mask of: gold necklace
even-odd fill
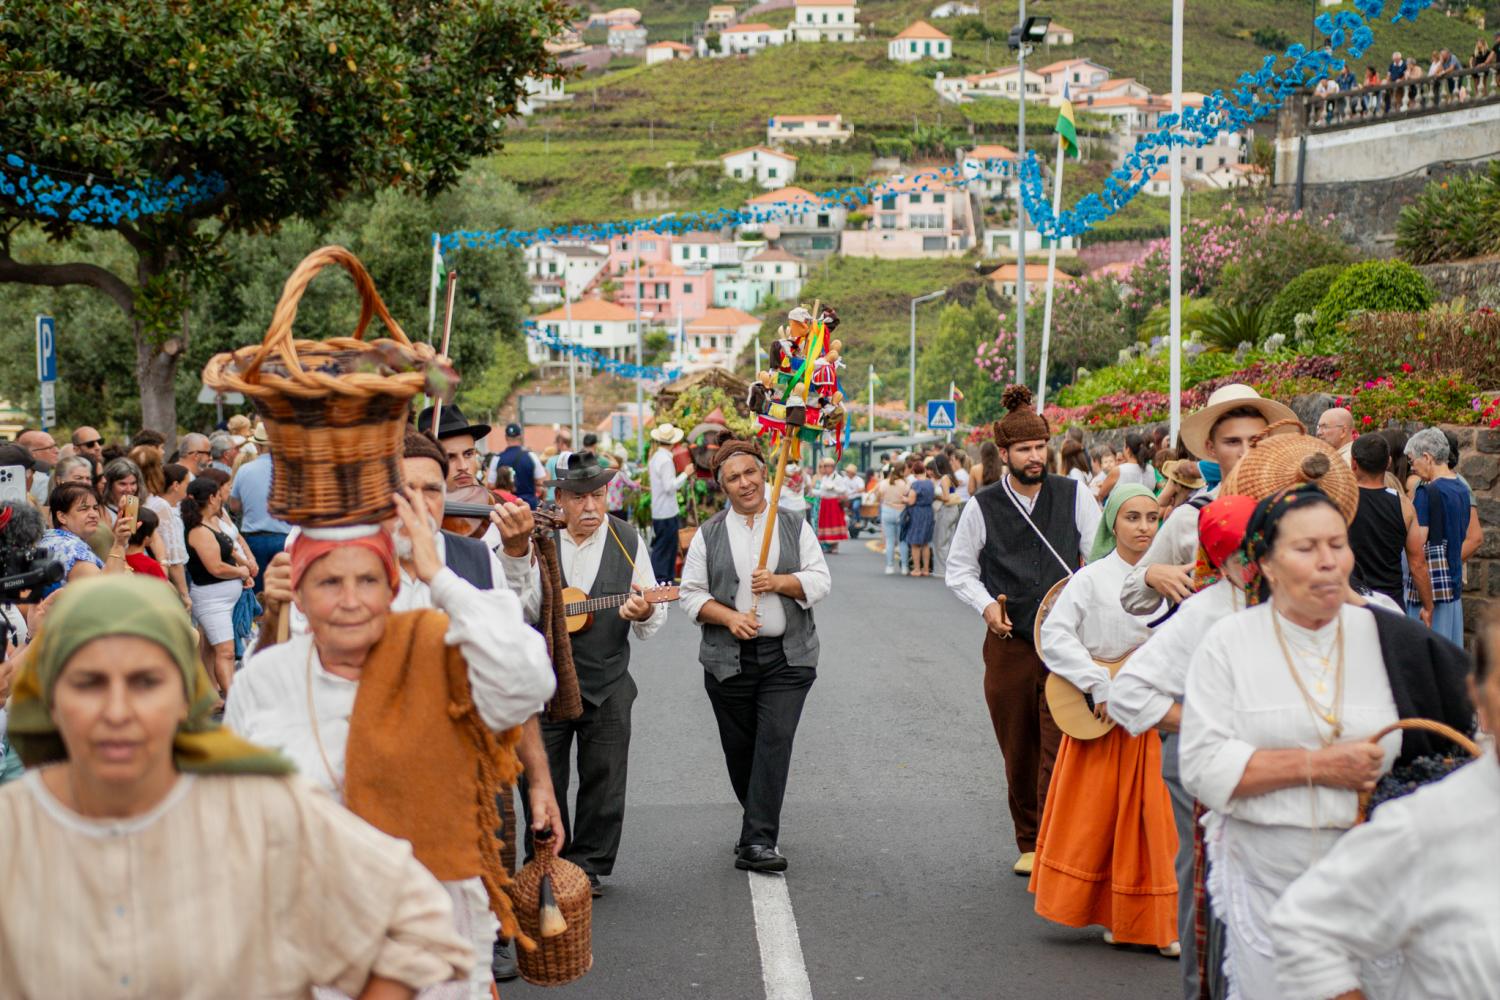
[[[1290,673],[1310,713],[1328,725],[1331,730],[1331,739],[1324,739],[1320,732],[1320,739],[1326,746],[1338,741],[1342,735],[1343,727],[1341,718],[1344,692],[1345,671],[1343,623],[1341,612],[1338,617],[1335,644],[1336,655],[1335,688],[1333,701],[1326,708],[1317,702],[1304,683],[1292,655],[1280,624],[1279,613],[1272,607],[1273,628]]]
[[[343,781],[333,767],[325,749],[321,736],[314,699],[313,676],[313,656],[315,645],[309,636],[309,648],[306,663],[306,692],[310,723],[313,736],[325,769],[341,801],[343,797],[344,787]]]

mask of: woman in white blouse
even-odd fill
[[[1279,998],[1268,914],[1286,887],[1320,858],[1357,819],[1359,792],[1371,790],[1402,748],[1401,734],[1389,735],[1376,746],[1368,738],[1399,717],[1393,681],[1402,687],[1404,703],[1421,704],[1422,696],[1408,697],[1414,675],[1387,661],[1375,616],[1396,617],[1346,603],[1353,560],[1342,515],[1329,497],[1316,487],[1303,485],[1260,501],[1246,532],[1245,559],[1271,600],[1221,621],[1210,630],[1194,657],[1187,677],[1179,753],[1183,783],[1212,814],[1205,818],[1205,841],[1210,862],[1209,889],[1215,912],[1227,926],[1225,966],[1233,998]]]
[[[1455,1000],[1495,996],[1500,990],[1500,866],[1495,863],[1500,824],[1500,761],[1493,741],[1478,760],[1404,798],[1386,802],[1287,890],[1271,914],[1280,994],[1288,1000],[1362,1000],[1371,984],[1361,973],[1361,963],[1394,953],[1400,958],[1394,997]],[[1484,730],[1493,737],[1500,729],[1500,622],[1492,617],[1478,631],[1470,688]]]

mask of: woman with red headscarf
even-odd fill
[[[508,880],[499,863],[497,792],[520,772],[514,751],[522,723],[552,694],[554,683],[542,636],[522,624],[517,603],[513,622],[498,614],[492,600],[442,564],[431,524],[413,496],[395,496],[403,547],[418,581],[430,588],[436,610],[391,611],[402,577],[392,533],[377,525],[301,530],[290,545],[292,592],[309,630],[253,655],[232,690],[224,723],[242,735],[286,753],[303,773],[377,828],[411,842],[417,858],[445,885],[453,899],[458,932],[482,951],[490,948],[497,926],[485,912],[487,903],[509,937],[518,934],[502,888]],[[479,962],[468,983],[423,996],[489,997],[488,967]]]

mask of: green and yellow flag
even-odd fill
[[[1073,107],[1069,97],[1068,86],[1065,84],[1057,122],[1055,129],[1062,140],[1065,154],[1077,159],[1080,155],[1077,141],[1076,124]]]

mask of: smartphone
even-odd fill
[[[17,465],[0,467],[0,504],[22,504],[26,502],[26,485],[25,468]]]
[[[137,517],[139,506],[139,497],[135,495],[126,495],[121,499],[120,512],[121,517],[133,520]]]

